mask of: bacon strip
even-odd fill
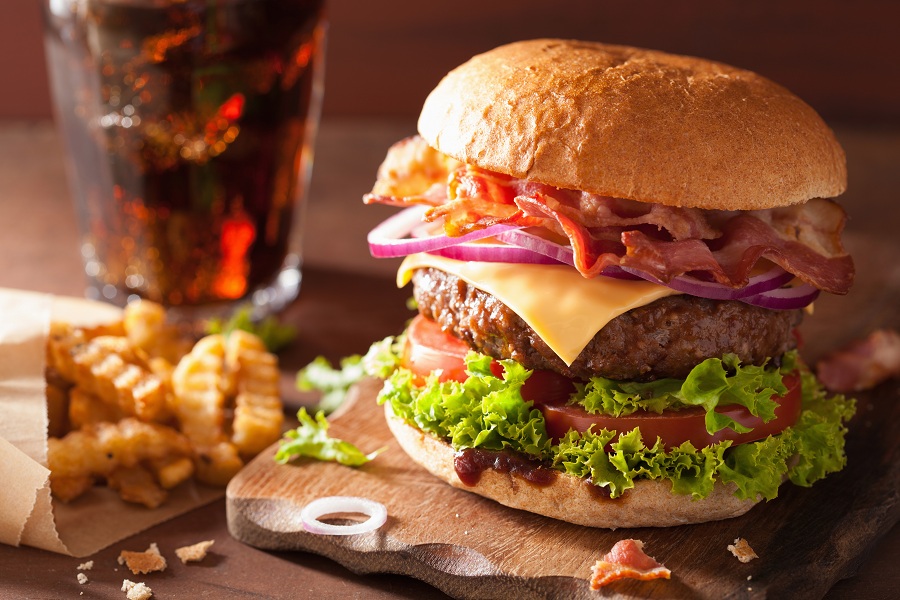
[[[364,202],[368,204],[377,203],[401,206],[416,204],[438,205],[447,202],[447,177],[462,163],[433,149],[418,135],[396,142],[389,150],[385,159],[379,168],[376,183],[371,193],[364,196]]]
[[[829,355],[817,364],[817,375],[825,387],[834,392],[854,392],[868,390],[889,379],[900,377],[900,335],[897,331],[886,329],[878,329],[863,339],[852,342],[846,347]]]
[[[592,568],[592,577],[589,585],[593,591],[616,581],[627,578],[642,580],[665,579],[670,579],[671,571],[643,552],[643,541],[631,539],[626,539],[618,541],[609,552],[594,564]]]
[[[648,272],[664,282],[690,271],[704,271],[720,283],[733,287],[745,286],[752,270],[759,260],[766,259],[780,266],[805,282],[823,290],[838,294],[846,294],[853,279],[854,269],[852,258],[848,255],[830,257],[816,252],[808,245],[779,236],[774,229],[755,216],[743,212],[726,221],[723,226],[724,233],[719,250],[713,250],[703,240],[686,240],[669,242],[652,239],[639,231],[625,232],[622,237],[627,253],[620,264]],[[812,210],[826,200],[810,200]]]
[[[802,205],[757,211],[715,211],[674,207],[608,197],[536,183],[464,165],[431,149],[421,138],[410,138],[393,146],[380,170],[375,189],[363,200],[404,206],[419,203],[431,204],[425,220],[442,221],[447,235],[458,236],[499,223],[545,228],[573,247],[576,267],[585,277],[597,277],[607,266],[616,265],[642,270],[664,283],[686,273],[736,288],[745,286],[759,261],[770,260],[816,288],[838,294],[846,294],[854,277],[853,261],[840,244],[846,216],[842,208],[830,200],[814,199]]]

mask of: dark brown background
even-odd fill
[[[473,54],[512,40],[550,36],[606,41],[703,56],[758,71],[794,91],[822,113],[826,120],[874,124],[900,123],[900,2],[891,0],[796,0],[789,2],[754,2],[687,0],[647,0],[640,2],[593,0],[456,0],[452,2],[423,2],[419,0],[333,0],[330,10],[331,20],[325,106],[325,117],[370,116],[416,116],[423,99],[441,75]],[[0,4],[0,118],[45,118],[51,115],[41,37],[40,0],[3,0]]]

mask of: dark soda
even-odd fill
[[[68,147],[71,181],[83,235],[82,255],[96,295],[121,303],[136,295],[172,306],[193,307],[250,298],[255,294],[295,293],[299,280],[299,230],[319,109],[325,28],[323,0],[89,0],[74,3],[48,0],[46,44],[59,124]],[[262,304],[276,298],[255,297]]]

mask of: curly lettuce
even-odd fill
[[[317,409],[329,414],[337,409],[343,402],[350,388],[365,376],[365,369],[363,363],[363,357],[359,355],[351,355],[341,359],[337,368],[333,367],[328,359],[322,355],[317,357],[298,372],[296,378],[296,388],[300,391],[317,391],[322,394]]]
[[[782,381],[782,376],[796,368],[796,352],[788,352],[780,367],[747,365],[742,365],[735,354],[727,354],[722,358],[710,358],[697,365],[685,379],[662,379],[646,383],[617,381],[596,376],[585,384],[579,384],[571,402],[579,404],[590,413],[617,417],[634,413],[639,410],[661,413],[665,410],[677,409],[698,405],[706,411],[705,426],[710,435],[727,427],[741,434],[752,430],[715,411],[716,407],[736,404],[746,407],[751,414],[762,418],[765,423],[774,419],[777,404],[773,398],[788,392]]]
[[[395,415],[448,442],[456,449],[476,448],[519,452],[540,461],[547,466],[590,481],[607,490],[612,498],[621,496],[641,479],[669,481],[672,492],[702,499],[711,494],[716,480],[734,484],[738,498],[774,498],[784,478],[804,487],[842,468],[846,461],[844,450],[845,423],[855,414],[855,401],[839,396],[827,398],[823,388],[806,368],[797,364],[795,355],[788,356],[780,368],[740,365],[734,357],[704,361],[684,380],[666,380],[649,384],[615,383],[597,377],[574,394],[600,398],[595,406],[613,403],[629,414],[637,410],[664,410],[673,406],[703,406],[710,414],[717,405],[741,404],[762,418],[774,418],[774,396],[785,393],[781,374],[800,368],[802,380],[802,412],[797,422],[780,433],[755,442],[734,445],[729,440],[698,449],[688,442],[667,451],[659,439],[649,446],[637,428],[627,432],[603,431],[570,432],[556,443],[547,435],[543,414],[519,393],[531,372],[513,361],[500,361],[505,370],[500,378],[491,374],[489,357],[470,352],[466,360],[469,377],[465,382],[441,382],[434,376],[417,386],[413,375],[385,350],[391,346],[382,341],[380,360],[369,361],[369,372],[386,378],[377,402],[390,404]],[[731,424],[707,416],[707,429],[713,432]]]
[[[308,414],[305,408],[301,408],[297,415],[299,423],[298,427],[285,433],[274,457],[275,461],[280,464],[285,464],[303,456],[324,461],[334,461],[347,466],[360,466],[374,459],[383,449],[366,454],[352,443],[328,435],[329,424],[322,410],[317,412],[314,418]]]

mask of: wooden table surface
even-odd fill
[[[298,404],[306,400],[291,388],[296,369],[320,354],[334,360],[349,354],[365,351],[371,341],[398,332],[410,314],[403,305],[410,292],[396,289],[391,279],[398,262],[369,259],[364,233],[391,210],[380,207],[362,207],[359,198],[370,188],[376,168],[389,144],[414,131],[414,123],[403,121],[325,121],[319,140],[304,243],[305,265],[301,297],[282,316],[300,330],[297,342],[282,355],[283,390],[287,403]],[[172,564],[165,573],[144,577],[158,598],[441,598],[446,596],[424,583],[396,575],[357,576],[330,560],[304,553],[263,552],[237,542],[227,533],[223,500],[143,532],[91,557],[95,563],[88,586],[76,582],[76,566],[83,561],[34,549],[0,546],[0,598],[53,598],[66,597],[123,598],[119,587],[125,574],[114,562],[120,549],[143,549],[152,541],[167,549],[204,539],[215,539],[214,555],[199,567]],[[0,286],[79,296],[84,285],[73,211],[69,203],[60,144],[51,123],[0,122]],[[837,133],[848,154],[850,189],[842,200],[852,218],[847,230],[849,238],[888,249],[900,263],[900,201],[900,133],[838,127]],[[893,527],[868,557],[861,557],[859,574],[838,583],[827,595],[828,599],[895,598],[900,590],[900,572],[893,563],[900,557],[900,529]],[[848,340],[834,339],[827,342],[837,344]]]

